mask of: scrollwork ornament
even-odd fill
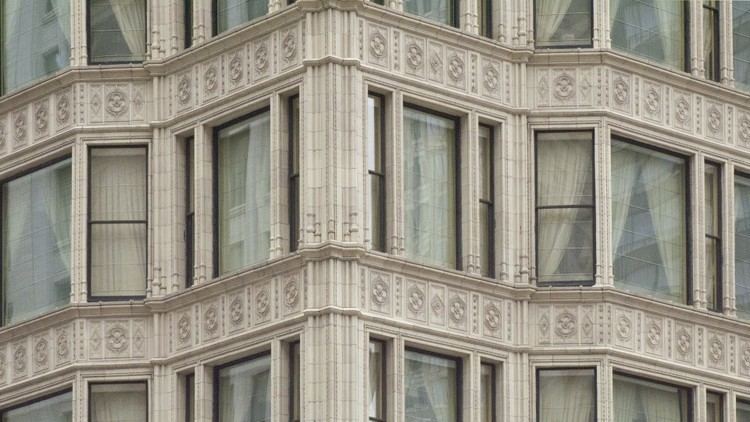
[[[415,42],[411,42],[406,48],[406,59],[407,63],[412,69],[416,70],[422,66],[423,60],[423,51],[421,47],[417,44]]]
[[[268,65],[268,51],[265,41],[256,48],[255,53],[255,67],[257,71],[262,73],[267,69]]]
[[[6,126],[2,123],[0,123],[0,146],[4,145],[7,139],[7,135],[5,127]]]
[[[497,71],[493,65],[489,65],[485,67],[484,76],[484,84],[486,89],[490,91],[496,91],[499,81],[499,75]]]
[[[282,41],[282,46],[284,53],[284,59],[287,63],[291,61],[295,57],[297,44],[296,35],[293,31],[289,31]]]
[[[26,346],[20,345],[15,349],[14,354],[14,368],[17,373],[21,373],[25,372],[27,363],[26,360]]]
[[[689,333],[682,327],[677,333],[677,348],[679,352],[683,356],[687,354],[690,348],[691,344],[691,337]]]
[[[739,135],[741,140],[745,143],[750,143],[750,118],[745,115],[740,119],[739,128]]]
[[[575,79],[565,72],[555,78],[554,82],[554,95],[557,99],[562,101],[571,100],[575,95]]]
[[[70,118],[70,102],[69,98],[67,94],[64,94],[59,97],[57,102],[56,117],[58,123],[62,125],[67,124]]]
[[[243,69],[242,60],[239,54],[235,54],[232,58],[229,63],[229,68],[230,80],[234,83],[239,83],[243,75]]]
[[[117,324],[109,329],[106,335],[106,346],[111,352],[118,353],[122,353],[127,348],[128,344],[128,335],[127,331],[125,327],[119,324]]]
[[[230,320],[234,325],[238,325],[242,321],[243,315],[243,306],[241,298],[238,296],[231,301],[230,306]]]
[[[44,103],[37,105],[34,115],[35,126],[37,133],[45,133],[48,127],[48,106]]]
[[[7,366],[6,361],[5,354],[3,353],[1,354],[0,355],[0,382],[2,382],[5,376],[6,366]]]
[[[630,320],[624,315],[620,315],[617,322],[617,334],[620,339],[624,341],[629,340],[631,336],[632,330],[632,324]]]
[[[622,77],[617,77],[614,84],[614,99],[617,104],[623,105],[628,101],[629,97],[629,86]]]
[[[660,105],[660,96],[658,92],[654,89],[650,88],[647,94],[645,101],[645,107],[647,111],[651,114],[655,114],[658,112]]]
[[[218,76],[217,72],[216,67],[212,65],[205,71],[204,78],[206,90],[207,93],[213,93],[216,89],[218,85]]]
[[[485,313],[484,323],[486,328],[491,331],[495,331],[499,328],[501,320],[501,312],[493,303],[486,308]]]
[[[20,141],[21,140],[25,139],[26,133],[26,113],[20,112],[15,115],[14,124],[16,139]]]
[[[49,353],[48,348],[48,344],[47,340],[42,338],[35,344],[34,349],[34,360],[38,366],[43,366],[47,364]]]
[[[184,343],[188,341],[190,337],[191,333],[191,324],[189,316],[184,313],[178,321],[177,326],[178,336],[180,343]]]
[[[127,112],[128,107],[127,100],[127,95],[123,91],[119,89],[115,89],[107,95],[105,109],[107,113],[114,117],[119,117],[123,115]]]
[[[682,96],[678,101],[675,108],[675,116],[677,120],[683,123],[687,121],[689,116],[690,110],[689,111],[690,106],[687,100]]]
[[[185,73],[180,79],[177,86],[178,94],[178,100],[182,105],[186,105],[190,101],[191,95],[191,88],[190,84],[189,75]]]
[[[649,326],[646,337],[647,341],[650,346],[655,347],[660,343],[661,339],[661,330],[660,326],[653,322]]]
[[[422,311],[424,304],[424,293],[419,287],[415,286],[411,286],[407,291],[408,305],[409,309],[414,313],[418,313]]]
[[[745,346],[742,353],[742,364],[745,369],[750,370],[750,346]]]
[[[465,68],[464,67],[464,63],[461,58],[454,54],[450,59],[448,63],[448,73],[452,80],[459,81],[464,75]]]
[[[556,323],[555,332],[559,337],[563,338],[567,338],[571,337],[575,334],[577,330],[576,323],[576,316],[569,311],[565,311],[557,316]]]
[[[373,31],[370,37],[369,45],[370,53],[374,56],[378,58],[384,58],[386,51],[386,44],[387,42],[384,36],[378,31]]]
[[[382,279],[378,277],[374,280],[371,294],[373,302],[380,306],[384,305],[388,297],[388,287]]]
[[[540,319],[539,324],[540,335],[545,336],[549,333],[550,326],[550,322],[547,316],[548,315],[543,315]]]
[[[711,131],[715,133],[719,131],[721,127],[721,123],[722,119],[721,113],[716,106],[711,106],[708,112],[708,124]]]
[[[207,309],[204,315],[204,322],[206,331],[210,334],[214,334],[217,331],[219,323],[218,320],[218,313],[217,309],[215,305],[210,305]]]
[[[299,291],[296,280],[292,278],[286,285],[284,289],[284,293],[285,297],[284,296],[286,306],[290,308],[294,307],[297,304],[299,296]]]
[[[430,66],[433,73],[436,74],[440,73],[441,68],[443,63],[442,59],[437,51],[433,51],[430,60]]]
[[[270,309],[270,298],[267,290],[263,289],[257,294],[256,299],[256,310],[259,317],[264,318],[269,313]]]
[[[720,361],[724,353],[724,347],[722,343],[719,338],[714,336],[711,340],[709,346],[709,358],[715,363]]]
[[[444,304],[442,299],[440,296],[434,295],[430,305],[433,312],[436,316],[439,316],[441,312],[442,312],[444,308]]]
[[[466,311],[466,305],[464,301],[458,297],[454,297],[450,302],[449,307],[450,312],[449,313],[450,317],[454,323],[459,323],[463,321],[465,317]]]
[[[66,329],[61,329],[58,333],[56,341],[56,353],[59,358],[65,358],[68,356],[69,352],[68,334]]]

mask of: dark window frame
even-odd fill
[[[593,370],[593,381],[594,407],[595,407],[594,414],[594,420],[597,421],[599,416],[598,395],[598,370],[597,366],[563,366],[559,367],[553,366],[547,366],[543,367],[535,367],[535,419],[537,422],[541,422],[540,417],[540,399],[541,395],[540,384],[540,372],[547,370],[560,370],[564,371],[569,370]]]
[[[195,372],[190,372],[184,376],[184,382],[185,418],[185,422],[195,422],[190,417],[190,413],[193,413],[193,417],[195,414]],[[193,387],[192,396],[191,391],[188,387],[190,382],[192,382]],[[192,412],[188,411],[191,405],[193,407]]]
[[[491,390],[490,417],[492,422],[497,422],[497,385],[498,383],[497,372],[498,363],[484,360],[480,360],[480,391],[481,389],[481,367],[489,367],[491,370]]]
[[[406,353],[406,351],[435,357],[447,360],[455,361],[456,367],[456,378],[455,382],[456,384],[456,422],[463,422],[463,371],[464,359],[460,356],[451,355],[424,349],[410,345],[403,348]],[[404,397],[404,410],[406,405]],[[404,355],[404,361],[407,359]]]
[[[146,412],[144,419],[145,422],[149,422],[149,415],[150,397],[149,384],[147,380],[122,380],[120,381],[104,381],[88,382],[87,387],[87,393],[88,409],[87,420],[91,421],[92,410],[93,406],[92,393],[92,386],[99,385],[111,385],[134,384],[141,384],[145,386]]]
[[[713,32],[714,42],[712,46],[714,53],[714,60],[711,64],[714,74],[713,78],[706,77],[706,79],[716,82],[721,81],[721,41],[720,37],[721,33],[720,23],[721,11],[719,5],[713,6],[707,5],[705,1],[701,0],[701,4],[703,13],[703,17],[705,20],[705,11],[710,11],[713,18]],[[706,59],[704,56],[704,62]]]
[[[86,270],[87,280],[87,302],[123,301],[134,300],[140,301],[146,298],[146,291],[148,288],[148,267],[150,263],[148,247],[150,241],[149,228],[150,204],[149,198],[150,188],[149,166],[150,154],[149,148],[147,144],[135,144],[131,145],[123,144],[115,144],[111,145],[103,144],[87,146],[87,204],[86,227],[86,254],[87,266]],[[130,295],[104,296],[92,295],[91,277],[92,251],[91,242],[92,226],[98,224],[144,224],[146,228],[145,244],[146,242],[146,279],[144,279],[144,295]],[[145,163],[144,170],[146,178],[145,220],[102,220],[92,221],[91,167],[92,161],[92,152],[97,149],[141,149],[145,150],[144,162]]]
[[[298,339],[288,343],[289,387],[289,394],[288,392],[289,401],[288,405],[289,417],[289,422],[300,422],[300,419],[294,419],[295,410],[301,412],[301,403],[295,403],[295,388],[297,391],[296,396],[301,402],[301,369],[302,365],[301,358],[301,340]],[[300,360],[299,365],[300,370],[299,374],[295,374],[295,348],[298,350]]]
[[[387,209],[386,205],[387,197],[387,180],[386,167],[387,159],[386,155],[387,151],[386,144],[386,120],[387,114],[385,109],[386,105],[386,99],[385,95],[373,92],[368,92],[368,98],[373,97],[378,99],[380,103],[380,130],[381,138],[380,143],[381,165],[383,168],[379,171],[371,170],[368,165],[367,171],[369,179],[373,177],[378,177],[380,192],[379,222],[381,230],[377,233],[378,239],[382,248],[380,249],[372,248],[381,252],[387,252],[388,248],[387,243],[387,235],[388,231],[387,222]],[[376,234],[371,230],[371,237],[375,237]]]
[[[4,420],[6,412],[12,411],[21,408],[25,407],[59,396],[70,393],[72,394],[73,390],[72,386],[67,387],[67,388],[44,394],[24,401],[4,408],[0,409],[0,420]],[[75,407],[74,400],[72,400],[71,404],[74,409]]]
[[[193,31],[193,16],[192,12],[193,0],[183,0],[183,7],[184,29],[184,49],[187,49],[191,47],[193,43],[192,37]]]
[[[144,55],[144,60],[114,61],[98,61],[93,59],[92,48],[91,15],[91,4],[92,0],[86,0],[86,44],[88,65],[94,65],[103,66],[129,64],[139,64],[143,63],[147,60],[149,39],[150,31],[148,25],[149,22],[148,17],[148,0],[135,0],[144,2],[144,21],[147,25],[144,29],[145,34]]]
[[[302,132],[301,121],[301,103],[299,94],[295,94],[287,97],[286,110],[288,137],[287,153],[288,159],[287,191],[288,193],[289,252],[292,253],[298,251],[300,239],[299,233],[301,224],[300,213],[300,168],[301,164],[300,157],[300,151],[302,143],[301,132]],[[295,133],[294,128],[294,102],[297,102],[298,110],[297,114],[299,134]],[[295,135],[298,138],[295,147]],[[298,168],[294,168],[295,161]]]
[[[660,378],[653,378],[617,369],[613,369],[611,379],[613,392],[614,390],[614,375],[641,381],[670,387],[686,391],[686,397],[687,401],[686,405],[687,413],[687,422],[695,422],[694,415],[694,406],[696,401],[697,401],[695,396],[697,392],[696,388],[682,384],[665,381]]]
[[[488,264],[487,275],[482,276],[495,279],[495,255],[496,251],[495,242],[495,231],[496,227],[495,214],[495,167],[494,163],[495,153],[495,126],[480,123],[479,126],[486,128],[489,132],[489,137],[488,142],[490,159],[489,162],[489,199],[482,198],[480,194],[479,201],[480,205],[486,205],[488,209],[487,211],[488,231],[487,235],[488,249]]]
[[[479,31],[480,35],[486,38],[490,39],[494,39],[493,16],[494,9],[492,0],[480,0],[480,11],[484,13],[480,20]]]
[[[212,422],[220,422],[219,413],[220,403],[219,405],[220,389],[219,374],[222,369],[229,367],[238,365],[267,356],[271,358],[271,368],[273,364],[272,358],[270,349],[233,360],[213,367],[213,371],[212,406]]]
[[[569,44],[550,46],[537,46],[537,29],[539,26],[537,8],[537,0],[533,0],[533,11],[534,37],[534,49],[573,49],[593,48],[594,26],[594,0],[590,0],[589,26],[591,33],[591,37],[588,44],[584,45]]]
[[[194,179],[194,137],[190,136],[184,140],[185,152],[185,190],[185,228],[184,232],[185,250],[185,288],[193,287],[194,279],[194,268],[195,254],[194,250],[195,242],[195,232],[194,228],[195,218],[194,200],[195,194],[194,190],[195,186]]]
[[[717,170],[718,186],[716,194],[716,202],[717,208],[715,211],[717,215],[718,226],[716,229],[717,235],[712,235],[704,233],[706,239],[710,239],[715,240],[717,245],[716,252],[716,263],[715,261],[717,275],[715,299],[717,307],[713,308],[707,303],[707,310],[714,312],[723,312],[724,303],[723,299],[724,289],[723,285],[724,281],[724,275],[723,266],[724,262],[723,245],[723,238],[722,236],[724,224],[723,219],[723,184],[725,171],[721,163],[709,160],[705,160],[705,164],[713,166]],[[704,169],[704,178],[705,176],[705,167]]]
[[[388,361],[387,352],[387,348],[388,342],[383,339],[370,337],[368,340],[368,366],[369,364],[369,343],[376,343],[380,344],[382,349],[381,374],[381,385],[380,392],[382,404],[382,410],[384,418],[380,419],[373,417],[368,414],[368,420],[372,422],[386,422],[388,414],[388,405],[387,394],[388,390],[387,385],[387,365]],[[367,384],[369,387],[369,378]]]

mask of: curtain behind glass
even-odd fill
[[[457,230],[456,223],[456,158],[455,121],[410,108],[404,107],[404,156],[405,184],[404,193],[405,215],[405,250],[408,257],[423,263],[451,267],[456,267]]]
[[[535,0],[535,23],[535,47],[570,47],[591,45],[592,40],[592,16],[591,8],[592,2],[589,0]]]
[[[5,0],[0,3],[0,23],[2,27],[2,40],[0,61],[3,91],[8,92],[25,85],[34,80],[55,72],[69,65],[70,51],[70,0]]]
[[[738,401],[736,405],[736,422],[750,422],[750,403]]]
[[[143,422],[147,420],[148,410],[147,388],[145,383],[124,383],[120,384],[92,384],[90,388],[91,412],[90,422]]]
[[[539,371],[539,422],[594,422],[596,418],[596,382],[594,369],[546,369]]]
[[[458,373],[457,362],[452,359],[406,350],[405,355],[405,422],[454,422],[458,420],[458,409],[457,402],[458,398],[457,381]]]
[[[217,15],[216,20],[217,24],[216,33],[220,33],[249,21],[268,14],[268,0],[217,0]]]
[[[447,25],[455,25],[453,14],[453,0],[404,0],[404,11],[419,16]]]
[[[732,2],[733,18],[733,40],[734,62],[734,75],[736,86],[745,90],[750,90],[750,1],[746,0],[736,0]]]
[[[681,0],[610,0],[611,20],[611,32],[612,46],[616,48],[666,65],[683,71],[685,67],[685,2]]]
[[[72,392],[67,392],[14,409],[2,412],[2,422],[72,422]]]
[[[89,32],[90,52],[90,61],[98,63],[139,62],[145,60],[146,36],[146,0],[90,0],[89,14],[90,28]]]
[[[2,237],[3,265],[2,278],[4,285],[4,323],[9,324],[53,310],[69,303],[70,295],[70,227],[71,197],[71,160],[68,159],[3,184],[3,204]]]
[[[750,319],[750,178],[738,175],[735,178],[735,291],[737,315],[746,319]]]
[[[219,273],[224,273],[259,263],[268,259],[270,244],[270,113],[266,111],[218,131],[218,191]]]
[[[612,220],[615,282],[617,286],[645,295],[685,303],[687,299],[686,282],[687,277],[686,270],[686,165],[684,159],[612,139]]]
[[[271,360],[270,355],[265,355],[255,359],[220,369],[218,374],[219,392],[218,396],[219,404],[219,422],[265,422],[270,421],[271,409],[270,371]]]
[[[631,422],[635,421],[650,422],[687,422],[688,393],[686,389],[676,387],[638,379],[622,375],[614,374],[614,422]]]

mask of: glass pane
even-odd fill
[[[384,201],[383,177],[377,175],[371,174],[370,177],[371,203],[371,231],[372,249],[380,251],[385,251],[385,228],[383,223]]]
[[[268,0],[217,0],[215,4],[217,8],[217,25],[216,34],[220,33],[249,21],[268,14]]]
[[[706,422],[723,422],[723,397],[721,394],[709,392],[706,392]],[[741,422],[741,420],[736,421]]]
[[[368,147],[367,154],[368,170],[383,174],[384,170],[382,152],[383,133],[382,132],[383,123],[382,119],[383,115],[383,107],[381,98],[373,95],[368,96]]]
[[[559,282],[592,281],[593,277],[594,256],[593,245],[593,208],[557,208],[555,209],[540,209],[537,213],[537,226],[538,276],[540,282]]]
[[[383,379],[385,360],[385,344],[380,341],[369,341],[369,418],[381,421],[385,421],[385,399],[383,396],[385,379]]]
[[[618,287],[645,295],[683,303],[687,302],[686,225],[686,209],[687,205],[686,182],[687,166],[683,158],[667,154],[617,140],[612,140],[612,215],[615,282]]]
[[[478,19],[480,27],[480,35],[489,38],[493,38],[492,17],[493,11],[492,4],[492,0],[479,0],[479,14]]]
[[[145,383],[124,383],[120,384],[90,384],[90,407],[91,415],[90,422],[142,422],[148,420],[148,408],[147,387]]]
[[[72,392],[67,392],[42,400],[38,401],[10,410],[2,412],[2,422],[30,422],[34,421],[45,422],[72,422]]]
[[[736,406],[736,422],[750,422],[750,403],[741,401],[737,401]]]
[[[690,391],[686,388],[663,384],[619,374],[614,374],[614,422],[646,421],[681,422],[688,422],[689,415],[688,411]]]
[[[654,61],[679,70],[685,70],[685,44],[686,36],[685,32],[686,20],[685,14],[686,4],[683,0],[610,0],[611,20],[611,35],[613,47]]]
[[[458,422],[458,362],[453,359],[407,350],[405,354],[405,421],[410,422],[428,421],[433,422]]]
[[[456,20],[454,17],[454,10],[453,0],[404,0],[404,11],[419,16],[444,24],[456,26],[457,24]]]
[[[290,145],[291,166],[290,170],[290,174],[294,175],[299,173],[300,123],[299,97],[297,96],[290,100],[289,118],[291,122]]]
[[[536,134],[536,169],[537,183],[536,188],[537,206],[552,206],[593,205],[593,141],[591,132],[544,132]]]
[[[186,422],[195,422],[195,417],[194,415],[195,411],[195,377],[193,373],[185,377],[185,408]]]
[[[706,298],[708,310],[721,311],[719,306],[720,300],[718,288],[719,284],[718,252],[719,243],[717,239],[709,237],[706,237],[705,241],[706,249],[705,253],[706,271]]]
[[[220,274],[235,270],[267,260],[269,255],[270,240],[270,139],[269,112],[266,111],[223,129],[218,132],[218,194],[219,270]]]
[[[592,42],[592,13],[591,8],[593,3],[589,0],[570,0],[566,1],[552,0],[535,0],[536,8],[535,14],[536,22],[535,28],[536,34],[535,47],[564,47],[589,46]]]
[[[146,37],[146,0],[89,0],[89,34],[90,54],[89,61],[99,63],[140,62],[145,59]]]
[[[292,366],[291,371],[292,371],[291,382],[292,401],[291,406],[291,421],[300,421],[300,398],[301,382],[300,359],[300,345],[299,341],[294,343],[290,344],[290,349]]]
[[[0,17],[2,17],[0,37],[0,74],[3,78],[2,85],[4,91],[8,92],[25,85],[34,80],[69,66],[70,50],[70,0],[31,1],[27,0],[6,0],[0,3]]]
[[[706,234],[720,237],[720,227],[719,223],[720,213],[719,197],[720,189],[720,171],[718,167],[714,165],[706,163],[705,168],[704,199]]]
[[[734,66],[734,76],[737,86],[741,89],[750,90],[750,1],[741,1],[737,0],[732,2],[733,36]]]
[[[90,148],[90,221],[145,221],[147,217],[147,151],[145,147],[130,147],[100,148]]]
[[[146,224],[95,224],[90,226],[91,234],[91,263],[90,280],[91,287],[90,296],[144,296],[146,285],[146,262],[147,256],[146,243],[147,229]]]
[[[264,355],[245,362],[220,369],[218,375],[218,396],[219,420],[223,422],[265,422],[270,420],[271,410],[270,368],[271,364],[271,355]]]
[[[596,418],[596,382],[594,369],[545,369],[538,372],[538,396],[539,422],[594,422]]]
[[[703,45],[705,78],[711,80],[718,80],[719,72],[717,58],[718,53],[717,24],[717,14],[716,10],[704,6],[703,11],[703,31],[704,41]]]
[[[493,239],[493,227],[492,220],[494,219],[493,212],[493,207],[486,203],[480,203],[480,226],[479,230],[480,240],[480,262],[481,272],[483,276],[490,276],[493,274],[493,270],[492,266],[494,250],[491,240]]]
[[[746,319],[750,319],[750,178],[737,175],[735,179],[735,283],[736,308],[738,316]]]
[[[480,199],[491,202],[493,201],[494,197],[492,190],[493,157],[492,142],[492,129],[486,126],[479,126],[479,151],[480,155],[479,159],[480,171],[479,187]]]
[[[494,365],[488,364],[481,364],[480,371],[480,403],[481,409],[480,422],[495,422],[495,407],[496,403],[495,396],[496,382]]]
[[[4,183],[2,195],[2,248],[3,265],[2,272],[4,307],[4,324],[11,324],[65,306],[70,301],[70,279],[71,251],[70,247],[71,203],[71,160],[68,159]]]
[[[406,107],[404,111],[404,162],[405,178],[404,199],[405,209],[405,250],[408,257],[424,263],[452,267],[456,266],[457,229],[456,224],[456,124],[454,120]]]

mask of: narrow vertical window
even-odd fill
[[[298,247],[300,226],[299,225],[300,203],[299,205],[300,195],[300,149],[300,119],[299,96],[295,95],[289,99],[288,106],[289,144],[288,150],[289,156],[289,170],[288,183],[289,205],[289,222],[290,252],[296,251]]]
[[[750,422],[750,402],[738,400],[736,403],[736,422]]]
[[[89,385],[89,422],[120,422],[124,420],[129,421],[148,421],[148,398],[146,382],[124,382],[120,383],[98,383]]]
[[[721,171],[718,165],[706,162],[705,167],[704,191],[705,221],[705,261],[706,303],[709,310],[720,312],[722,308],[722,274],[721,267],[722,259],[721,252],[722,248],[721,235]]]
[[[142,62],[145,58],[146,48],[146,0],[88,0],[88,30],[89,64],[108,64]]]
[[[193,18],[193,0],[183,0],[184,26],[184,47],[188,48],[192,46]]]
[[[737,87],[744,90],[750,90],[750,1],[741,1],[737,0],[732,2],[733,36],[734,76]]]
[[[385,151],[384,132],[385,126],[384,97],[371,93],[368,97],[367,159],[371,206],[370,213],[371,217],[370,222],[372,249],[384,252],[386,251],[385,179]]]
[[[405,354],[405,372],[404,377],[405,387],[405,421],[457,422],[461,421],[461,390],[460,379],[462,368],[461,360],[458,358],[410,349],[406,349]]]
[[[489,38],[493,38],[494,34],[493,31],[493,7],[492,0],[478,0],[479,4],[479,17],[478,17],[480,29],[479,30],[480,35]]]
[[[263,422],[271,420],[271,353],[264,353],[214,368],[214,404],[214,422],[232,422],[236,421],[251,422]]]
[[[380,340],[370,339],[369,344],[369,358],[368,362],[369,368],[369,420],[375,422],[384,422],[386,419],[386,367],[385,342]]]
[[[457,119],[422,110],[414,107],[404,106],[404,164],[405,179],[404,183],[405,225],[405,248],[406,256],[422,263],[441,266],[460,268],[459,222],[458,207],[459,200],[458,157],[458,143],[459,123]]]
[[[535,47],[542,48],[590,47],[592,43],[592,8],[593,2],[589,0],[535,0]]]
[[[746,319],[750,319],[750,176],[741,175],[737,174],[735,178],[735,299],[737,315],[742,318]]]
[[[296,342],[289,344],[289,361],[290,379],[289,384],[290,388],[289,397],[289,408],[290,422],[299,422],[301,419],[300,415],[301,393],[300,341],[296,341]]]
[[[488,363],[482,363],[480,367],[480,403],[481,409],[480,422],[497,422],[497,388],[496,365]]]
[[[479,204],[480,210],[480,259],[481,275],[488,277],[494,277],[494,256],[495,252],[494,243],[495,220],[494,215],[494,128],[480,124],[479,129],[479,136],[480,192]]]
[[[703,34],[704,40],[703,44],[705,78],[711,80],[716,81],[720,81],[720,21],[719,0],[703,0]]]
[[[215,136],[217,158],[215,162],[217,202],[218,264],[218,275],[253,265],[268,259],[270,244],[270,113],[267,108],[216,129]]]
[[[456,27],[459,27],[458,16],[458,0],[404,0],[404,11],[440,23]]]
[[[68,422],[72,421],[72,409],[73,405],[72,392],[70,390],[42,399],[37,399],[8,408],[0,410],[0,420],[4,422],[30,422],[34,421],[47,422]]]
[[[185,244],[185,288],[189,287],[193,285],[194,273],[194,231],[195,209],[194,177],[193,173],[194,161],[193,157],[194,139],[191,137],[185,140],[185,234],[184,238]]]
[[[194,372],[185,376],[185,396],[184,400],[185,406],[185,422],[195,422],[195,377]]]
[[[537,369],[537,389],[538,393],[537,404],[538,422],[595,422],[597,417],[596,398],[596,373],[594,368],[574,369]]]
[[[593,284],[594,258],[594,209],[593,136],[592,132],[538,132],[536,136],[536,187],[537,271],[539,284],[578,285]]]
[[[649,380],[638,377],[616,373],[613,375],[614,421],[662,421],[689,422],[692,408],[692,391],[688,388]]]
[[[265,15],[268,13],[268,0],[213,0],[214,10],[214,36],[230,29]]]
[[[89,152],[89,285],[89,298],[98,300],[132,298],[141,298],[145,296],[147,272],[147,171],[147,147],[137,147],[90,147]]]
[[[724,420],[723,416],[724,406],[723,394],[706,391],[706,422],[723,422]],[[742,422],[742,420],[738,418],[737,422]]]

